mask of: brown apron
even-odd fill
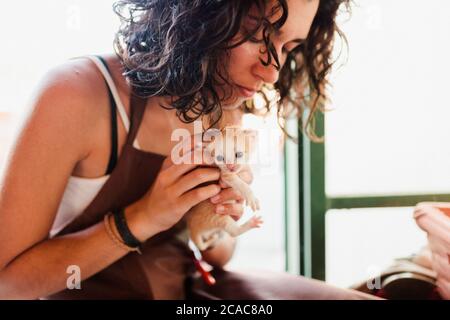
[[[188,245],[188,240],[185,225],[182,220],[176,226],[149,239],[142,247],[142,256],[133,251],[103,270],[81,283],[81,289],[67,289],[47,298],[54,299],[184,299],[184,282],[187,276],[195,271]],[[165,157],[157,154],[137,149],[132,145],[137,133],[144,113],[146,101],[132,96],[130,106],[131,114],[129,133],[117,163],[109,178],[94,199],[80,216],[79,216],[55,236],[76,232],[89,227],[103,220],[104,215],[108,213],[113,209],[127,206],[141,198],[150,188],[158,173]]]
[[[217,282],[214,286],[207,286],[197,274],[188,245],[188,236],[185,222],[182,220],[174,227],[151,238],[142,245],[142,256],[135,252],[130,253],[91,277],[81,282],[81,289],[67,289],[45,298],[48,299],[252,299],[358,299],[371,297],[354,291],[330,287],[321,282],[283,273],[263,272],[248,274],[219,270],[214,271]],[[55,236],[76,232],[87,228],[103,220],[104,215],[108,213],[114,208],[124,207],[138,200],[148,191],[161,167],[164,156],[136,149],[133,145],[144,113],[146,101],[132,96],[130,105],[131,119],[129,134],[115,168],[101,190],[80,216],[79,216]]]

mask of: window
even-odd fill
[[[450,161],[450,148],[446,145],[450,134],[448,123],[450,104],[448,98],[448,78],[450,74],[450,43],[447,39],[450,31],[450,22],[447,13],[450,8],[450,2],[443,0],[422,1],[412,0],[357,0],[351,19],[341,25],[349,40],[349,55],[347,64],[335,73],[332,81],[334,88],[332,98],[334,111],[326,113],[326,191],[329,196],[443,193],[450,193],[450,172],[447,168]]]
[[[450,45],[446,39],[450,29],[450,23],[446,16],[450,6],[446,0],[436,0],[424,2],[416,0],[356,0],[351,18],[341,16],[341,26],[349,41],[349,60],[342,68],[335,68],[331,81],[333,85],[331,111],[319,118],[318,129],[326,134],[325,144],[317,145],[303,139],[298,159],[300,195],[299,215],[300,227],[300,271],[305,275],[327,280],[334,284],[347,286],[370,276],[373,271],[380,271],[395,258],[404,257],[420,249],[426,242],[424,234],[413,222],[412,207],[419,201],[450,201],[450,172],[448,168],[450,153],[447,143],[450,133],[447,123],[450,113],[446,87],[448,82]],[[294,163],[298,160],[291,157],[287,162]]]

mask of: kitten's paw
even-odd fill
[[[259,228],[263,222],[262,218],[259,216],[255,216],[253,217],[249,220],[250,227],[251,226],[253,228]]]
[[[259,200],[252,194],[248,196],[246,200],[246,203],[252,210],[254,212],[260,209]]]
[[[256,197],[255,200],[256,206],[256,210],[260,210],[260,206],[259,201]]]

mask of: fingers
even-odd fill
[[[253,179],[253,174],[249,165],[244,165],[244,167],[237,173],[240,179],[244,181],[245,183],[250,184],[252,183]],[[222,188],[226,188],[230,186],[222,179],[220,181],[220,185]]]
[[[219,193],[221,189],[219,185],[215,184],[213,184],[203,187],[197,188],[186,193],[180,197],[178,202],[179,206],[181,206],[184,211],[187,211],[194,206],[202,201],[214,196]]]
[[[221,187],[222,188],[229,188],[230,186],[222,179],[220,179],[219,184]]]
[[[192,170],[196,167],[201,165],[205,166],[209,165],[204,157],[204,150],[201,144],[198,148],[194,146],[180,157],[179,154],[171,155],[171,157],[167,157],[163,163],[162,169],[164,170],[165,179],[168,184],[171,184],[180,179],[181,176]]]
[[[235,221],[239,220],[243,214],[244,210],[243,205],[238,203],[235,203],[231,204],[221,204],[216,206],[215,211],[216,213],[221,214],[227,214],[231,216]]]
[[[179,196],[203,183],[218,180],[220,176],[220,171],[216,168],[198,168],[181,177],[173,186],[173,190],[174,196]]]
[[[450,203],[448,202],[420,202],[416,204],[415,208],[427,209],[432,208],[439,209],[445,211],[449,211],[450,209]]]
[[[243,197],[241,196],[239,192],[232,188],[225,188],[227,189],[222,189],[222,190],[219,194],[209,200],[213,203],[217,204],[230,200],[234,200],[242,202],[243,201]]]
[[[163,169],[165,164],[169,166],[164,172],[165,179],[167,184],[171,184],[179,179],[183,175],[192,170],[196,167],[202,164],[202,150],[192,150],[187,153],[181,158],[176,160],[175,164],[172,159],[166,158],[165,163],[163,163]]]

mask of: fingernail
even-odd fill
[[[212,196],[211,201],[213,203],[217,203],[220,198],[221,197],[217,195],[213,197]]]
[[[218,206],[217,207],[216,212],[219,213],[224,213],[225,209],[224,206],[220,205]]]

